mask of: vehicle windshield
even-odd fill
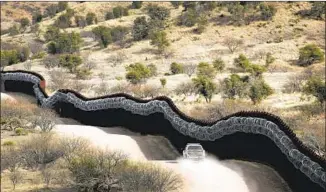
[[[199,145],[190,145],[192,146],[188,146],[188,150],[203,150],[201,146]]]

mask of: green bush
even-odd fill
[[[197,29],[196,27],[195,32],[200,34],[204,32],[206,29],[208,22],[207,16],[205,14],[201,14],[197,19]]]
[[[311,1],[312,5],[310,12],[310,15],[318,19],[326,18],[325,17],[326,3],[324,2],[312,2]]]
[[[200,62],[197,67],[197,76],[202,76],[207,78],[214,79],[216,75],[216,71],[217,72],[213,66],[208,63],[204,62]]]
[[[276,11],[277,11],[275,7],[271,5],[266,5],[265,3],[261,3],[259,7],[260,8],[261,16],[263,20],[271,20],[274,15],[275,15]]]
[[[105,20],[109,20],[114,19],[114,15],[112,11],[108,11],[110,12],[107,12],[105,16]]]
[[[266,72],[266,68],[264,66],[253,64],[251,64],[246,70],[246,72],[248,72],[252,75],[256,77],[261,77],[264,71],[265,72]]]
[[[158,31],[160,32],[156,32],[151,35],[151,40],[150,44],[157,47],[159,52],[161,53],[165,51],[168,46],[170,46],[170,42],[168,41],[166,32],[162,31]]]
[[[72,15],[71,15],[67,13],[60,15],[55,22],[55,24],[54,25],[60,28],[66,28],[71,27],[72,23],[71,21]]]
[[[216,87],[215,83],[213,83],[211,79],[204,76],[199,76],[196,78],[192,79],[193,82],[198,93],[204,96],[205,99],[207,103],[211,102],[212,97],[215,91],[216,91]]]
[[[300,49],[299,52],[300,57],[299,55],[298,65],[303,66],[308,66],[314,63],[321,62],[325,61],[324,60],[324,54],[318,46],[314,44],[309,44]]]
[[[76,74],[76,78],[79,79],[86,79],[92,74],[90,70],[84,67],[82,68],[76,69],[75,74]]]
[[[131,64],[128,66],[126,68],[127,73],[126,74],[126,78],[130,83],[135,84],[142,83],[146,81],[146,79],[150,77],[151,76],[151,72],[149,68],[146,66],[140,63],[134,63],[136,64]]]
[[[248,84],[247,79],[249,77],[245,77],[241,78],[239,75],[235,74],[232,74],[229,78],[225,78],[222,83],[222,91],[225,96],[230,99],[235,99],[236,97],[243,98],[247,95]]]
[[[179,64],[175,62],[173,62],[170,66],[170,70],[172,74],[178,74],[183,73],[184,69],[182,64]]]
[[[105,48],[111,43],[112,43],[112,39],[111,32],[110,28],[103,26],[100,26],[93,28],[92,31],[100,43],[101,46]]]
[[[19,60],[19,55],[17,51],[18,50],[1,50],[1,64],[7,63],[5,64],[10,65],[18,63],[20,59]]]
[[[263,79],[258,79],[252,84],[249,90],[249,94],[248,95],[251,100],[252,101],[254,105],[261,102],[262,100],[266,98],[274,92],[272,88],[267,84],[265,82]]]
[[[46,52],[42,51],[40,52],[39,52],[35,54],[31,57],[32,60],[37,59],[41,59],[45,57],[46,56]]]
[[[71,32],[73,33],[60,33],[57,39],[56,39],[52,41],[47,45],[48,49],[48,52],[53,54],[58,53],[73,53],[78,52],[83,41],[79,33]]]
[[[239,68],[243,69],[244,71],[248,69],[246,68],[249,68],[251,64],[249,60],[245,55],[241,54],[240,53],[239,57],[234,59],[234,65]]]
[[[87,25],[91,25],[97,23],[97,18],[95,14],[95,13],[90,12],[88,13],[87,13],[86,17],[86,21]]]
[[[25,129],[21,128],[16,128],[15,130],[15,134],[18,136],[25,135],[29,134],[28,133]]]
[[[197,19],[198,15],[194,9],[190,9],[186,12],[183,12],[178,18],[178,25],[182,25],[185,26],[190,27],[194,26],[197,22]]]
[[[22,18],[20,21],[21,28],[23,28],[25,30],[28,25],[30,25],[30,20],[27,18]]]
[[[225,62],[220,58],[217,58],[217,59],[213,61],[213,65],[216,70],[220,72],[224,70],[225,66]]]
[[[314,76],[309,78],[303,87],[303,93],[314,96],[320,103],[322,103],[326,101],[326,89],[325,80],[322,78],[318,76]]]
[[[149,36],[152,36],[154,33],[163,31],[165,28],[165,22],[164,20],[154,19],[150,19],[148,23],[148,30]]]
[[[168,81],[164,78],[161,78],[160,81],[162,87],[164,88],[167,82]]]
[[[145,16],[141,16],[143,17],[137,17],[134,21],[133,29],[132,30],[132,35],[134,40],[138,41],[147,38],[149,34],[149,27]]]
[[[275,59],[269,51],[266,55],[265,66],[267,67],[275,61]]]
[[[121,6],[116,6],[118,7],[114,7],[112,11],[114,16],[114,18],[121,18],[123,16],[127,16],[129,15],[128,10],[129,9]]]
[[[14,36],[20,34],[19,27],[16,25],[14,25],[8,29],[9,33],[10,36]]]
[[[151,4],[146,7],[147,13],[151,19],[166,20],[170,15],[170,10],[168,8],[156,5],[157,4]]]
[[[111,32],[112,41],[115,42],[119,42],[124,41],[126,37],[129,32],[129,28],[128,27],[119,26],[111,28],[110,32]]]
[[[46,42],[53,41],[54,41],[59,38],[60,33],[60,29],[58,27],[54,26],[49,26],[46,31],[44,35],[44,37],[46,41]]]
[[[142,3],[144,2],[140,1],[133,1],[131,7],[134,9],[140,9],[142,7]]]
[[[59,9],[58,5],[53,4],[51,5],[47,7],[46,6],[46,11],[45,11],[47,16],[51,17],[51,18],[55,16],[59,11]]]
[[[15,144],[15,142],[13,141],[4,141],[2,145],[5,146],[14,146]]]
[[[77,67],[81,64],[82,64],[82,59],[79,57],[81,56],[69,54],[62,54],[64,55],[60,55],[59,60],[59,65],[62,67],[68,68],[69,72],[74,73],[77,71]]]

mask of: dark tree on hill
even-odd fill
[[[132,31],[132,35],[134,40],[138,41],[147,38],[149,34],[149,30],[147,20],[146,22],[146,17],[142,16],[143,17],[139,17],[134,20],[134,23]]]

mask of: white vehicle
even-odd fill
[[[206,156],[205,151],[201,145],[202,144],[196,143],[188,143],[183,151],[183,158],[187,159],[196,160],[203,160]]]

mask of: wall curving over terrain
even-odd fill
[[[92,125],[109,127],[116,126],[121,126],[143,134],[165,135],[180,153],[187,142],[200,142],[208,153],[214,154],[221,159],[239,159],[253,161],[263,163],[271,166],[285,179],[293,191],[298,192],[321,192],[326,190],[326,160],[318,156],[312,151],[302,144],[288,126],[279,118],[271,114],[263,112],[240,112],[223,118],[215,122],[209,122],[197,120],[187,116],[179,110],[169,98],[165,97],[160,97],[150,100],[144,100],[136,98],[126,94],[117,94],[95,98],[87,98],[80,94],[71,90],[59,90],[49,97],[44,91],[45,85],[45,81],[43,77],[36,73],[24,71],[7,71],[1,73],[1,79],[4,83],[5,91],[26,93],[35,97],[41,106],[55,109],[61,116],[73,118],[85,124]]]

